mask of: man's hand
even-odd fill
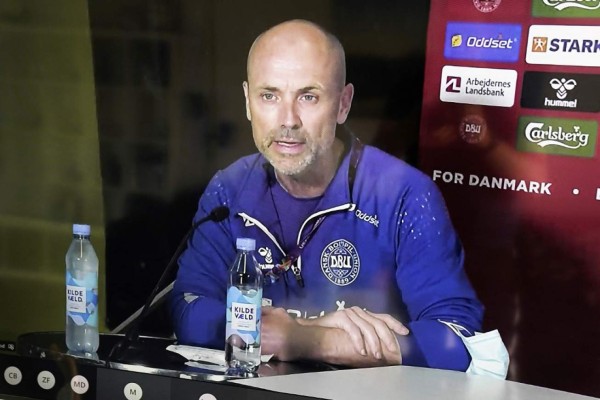
[[[398,364],[402,361],[399,345],[394,333],[404,335],[409,332],[399,321],[386,314],[376,314],[354,307],[350,309],[338,311],[316,319],[294,319],[283,308],[263,307],[262,312],[261,333],[262,349],[265,354],[273,354],[282,361],[289,361],[301,359],[309,359],[349,366],[368,366]]]
[[[289,361],[300,358],[301,356],[299,347],[301,343],[295,339],[301,327],[296,320],[289,315],[283,308],[278,308],[263,306],[261,313],[261,352],[265,354],[274,354],[280,361]]]
[[[299,319],[297,322],[303,325],[313,325],[325,327],[342,329],[348,334],[356,351],[363,356],[370,355],[379,360],[383,358],[383,345],[391,353],[399,353],[399,346],[396,338],[394,332],[401,335],[406,335],[410,332],[403,324],[388,314],[378,314],[370,312],[355,306],[348,309],[340,310],[315,319]]]

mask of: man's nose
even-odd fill
[[[298,104],[294,101],[286,101],[282,103],[281,116],[281,127],[288,129],[297,129],[301,127],[302,123],[300,116],[298,112]]]

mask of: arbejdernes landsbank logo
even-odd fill
[[[502,107],[512,107],[514,103],[517,78],[517,70],[467,67],[447,65],[442,68],[442,75],[440,85],[440,100],[446,102],[468,104],[475,104]]]
[[[548,118],[526,116],[519,119],[517,145],[517,149],[521,151],[548,154],[590,158],[594,156],[596,147],[598,124],[596,120],[580,120],[570,119]]]
[[[567,17],[574,17],[591,18],[600,17],[600,0],[532,0],[532,15],[535,17],[558,17],[562,18]]]

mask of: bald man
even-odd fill
[[[471,361],[462,343],[440,320],[455,322],[471,331],[481,328],[482,308],[463,270],[463,249],[449,220],[442,197],[428,177],[398,159],[375,148],[364,145],[350,133],[336,131],[348,118],[354,93],[353,85],[346,82],[344,49],[336,37],[310,21],[291,20],[270,28],[256,39],[248,54],[247,79],[243,84],[247,114],[258,153],[243,158],[215,175],[199,201],[197,220],[221,204],[230,207],[230,218],[217,224],[200,225],[180,260],[180,267],[173,292],[172,310],[178,339],[182,343],[223,349],[225,344],[225,322],[227,271],[236,255],[235,239],[243,236],[256,240],[257,258],[266,278],[263,301],[273,305],[262,309],[262,352],[286,361],[313,360],[354,367],[401,364],[465,370]]]

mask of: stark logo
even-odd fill
[[[486,13],[495,11],[499,6],[501,4],[501,0],[473,0],[473,3],[476,8],[481,12]]]
[[[354,282],[358,276],[360,269],[360,259],[354,245],[348,241],[343,239],[339,239],[332,242],[326,246],[321,255],[321,270],[328,280],[339,286],[345,286]]]
[[[547,37],[534,37],[532,42],[532,46],[531,51],[534,52],[541,52],[543,53],[547,51],[547,47],[548,39]]]

